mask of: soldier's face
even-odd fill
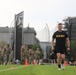
[[[39,50],[39,48],[36,49]]]
[[[25,44],[25,47],[27,47],[29,46]]]
[[[7,44],[7,47],[9,47],[9,44]]]
[[[28,50],[32,51],[32,49],[30,49]]]
[[[62,31],[62,25],[58,25],[58,30],[61,31]]]

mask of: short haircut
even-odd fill
[[[58,23],[58,25],[62,25],[62,23]]]

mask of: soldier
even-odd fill
[[[34,58],[34,51],[31,49],[33,48],[29,49],[29,64],[33,64]]]
[[[26,59],[28,59],[28,46],[29,45],[25,44],[21,47],[21,64],[24,64]]]
[[[12,49],[8,43],[4,48],[3,58],[4,60],[4,64],[7,64],[9,60],[9,56],[12,51]]]
[[[68,34],[66,32],[62,30],[62,23],[58,23],[58,30],[54,32],[53,36],[52,37],[52,51],[53,49],[57,57],[58,70],[64,70],[65,68],[64,63],[65,59],[65,55],[66,51],[70,51],[70,42]],[[67,47],[66,48],[66,46],[67,46]]]
[[[37,64],[39,64],[40,56],[40,49],[38,47],[34,54],[35,59],[37,62]]]

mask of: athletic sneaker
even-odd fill
[[[65,66],[63,65],[61,65],[61,69],[64,70],[65,68]]]
[[[61,68],[58,68],[58,70],[61,70]]]

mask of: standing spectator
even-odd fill
[[[76,65],[75,64],[75,60],[72,56],[69,62],[69,65],[72,66]]]
[[[25,44],[21,47],[21,64],[24,64],[26,59],[28,59],[28,46],[29,45]]]
[[[40,54],[40,49],[38,47],[34,54],[35,59],[39,65],[40,56],[41,52]]]
[[[50,57],[52,65],[55,64],[56,64],[55,59],[55,55],[54,51],[51,51],[50,53]]]
[[[7,64],[9,60],[9,56],[12,51],[12,49],[10,45],[11,44],[7,44],[4,48],[4,55],[3,53],[4,64]]]
[[[34,52],[31,47],[29,50],[29,64],[33,64],[34,60]]]

